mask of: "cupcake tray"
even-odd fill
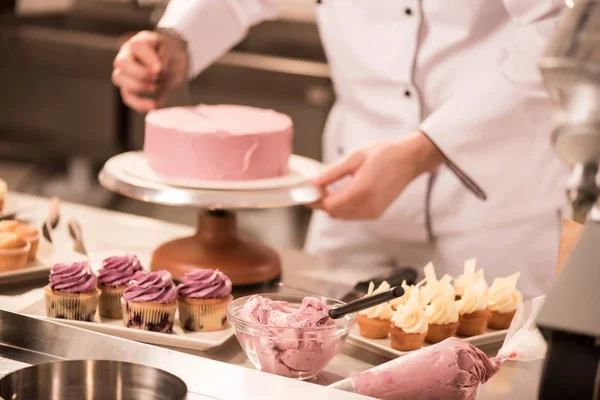
[[[360,335],[358,325],[355,325],[351,330],[348,338],[347,343],[362,349],[385,357],[394,358],[405,355],[410,353],[410,352],[394,350],[391,346],[391,340],[389,337],[386,339],[371,339],[365,338]],[[488,329],[486,333],[468,338],[458,337],[472,344],[477,347],[486,346],[503,342],[508,330],[496,330]],[[426,342],[423,347],[430,346]]]
[[[233,328],[229,327],[223,330],[214,332],[192,332],[183,330],[179,324],[179,318],[177,310],[173,331],[171,334],[145,331],[124,327],[122,320],[103,318],[96,314],[94,322],[75,321],[71,320],[50,318],[46,317],[45,300],[40,292],[41,298],[17,312],[28,315],[82,328],[93,331],[136,341],[150,344],[194,350],[205,351],[222,345],[231,338],[234,334]]]

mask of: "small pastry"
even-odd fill
[[[0,178],[0,212],[3,210],[7,192],[7,184],[5,180]]]
[[[463,274],[458,276],[454,280],[454,286],[456,297],[458,300],[463,294],[467,284],[475,281],[481,278],[485,283],[485,278],[483,273],[483,269],[476,270],[476,259],[472,259],[465,261]]]
[[[64,264],[55,264],[50,272],[50,283],[44,288],[46,304],[46,313],[48,317],[82,321],[93,321],[96,312],[100,291],[97,287],[97,279],[93,272],[88,262],[79,262],[70,265]]]
[[[427,335],[428,327],[428,321],[421,303],[418,290],[413,290],[405,305],[399,305],[392,317],[390,330],[391,338],[391,344],[392,348],[401,351],[406,351],[417,350],[421,348]]]
[[[98,272],[99,288],[101,292],[99,307],[99,312],[102,317],[117,319],[123,319],[121,300],[123,293],[126,289],[128,284],[138,272],[143,271],[143,267],[136,256],[112,256],[103,260],[102,267]]]
[[[227,324],[227,306],[234,299],[231,294],[232,286],[231,280],[223,273],[218,270],[200,269],[188,273],[182,278],[182,282],[178,287],[178,299],[179,317],[182,328],[191,331],[203,331],[205,332],[223,330]]]
[[[136,275],[134,280],[130,282],[121,299],[124,326],[130,328],[156,332],[168,333],[172,332],[177,306],[177,296],[176,287],[169,272],[163,270],[156,272],[141,272]]]
[[[455,299],[455,291],[454,287],[451,283],[452,279],[451,275],[445,275],[438,281],[435,271],[433,263],[429,262],[424,268],[425,279],[424,280],[425,285],[420,287],[422,300],[426,305],[431,303],[434,298],[440,296]]]
[[[458,335],[468,337],[484,334],[488,323],[492,313],[488,309],[488,287],[482,277],[467,285],[461,299],[456,301],[459,314],[459,325],[457,331]]]
[[[16,228],[19,224],[19,222],[15,220],[3,220],[1,221],[0,222],[0,232],[10,232],[14,233]]]
[[[393,310],[390,303],[384,303],[365,310],[360,311],[357,315],[357,321],[359,328],[360,335],[366,338],[375,339],[384,339],[388,337],[390,329],[390,319],[393,313]],[[390,289],[390,284],[384,281],[376,290],[372,281],[370,284],[366,296],[377,294]]]
[[[494,329],[507,329],[509,328],[517,308],[522,301],[522,293],[516,289],[516,284],[520,276],[519,272],[504,278],[496,278],[489,290],[489,299],[488,308],[491,312],[491,317],[488,323],[488,327]]]
[[[455,335],[459,324],[459,314],[455,302],[454,297],[442,296],[433,297],[431,304],[427,306],[425,313],[428,323],[428,332],[425,340],[429,343],[435,344]]]
[[[16,270],[24,268],[27,265],[28,257],[31,246],[27,241],[19,237],[16,233],[6,232],[0,232],[0,272],[4,272]]]
[[[23,239],[30,243],[30,248],[28,258],[29,262],[35,259],[37,255],[40,237],[40,233],[38,229],[27,224],[23,223],[19,223],[14,227],[14,232]]]

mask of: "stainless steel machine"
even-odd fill
[[[552,141],[556,151],[563,161],[574,168],[567,186],[567,192],[573,205],[574,214],[587,216],[582,235],[566,262],[537,319],[537,323],[548,344],[548,349],[539,390],[539,399],[600,399],[600,307],[598,300],[600,277],[600,206],[599,195],[600,175],[599,171],[600,157],[600,0],[567,0],[567,8],[544,56],[540,62],[541,71],[548,90],[558,109]]]

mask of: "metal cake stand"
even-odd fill
[[[107,161],[99,175],[100,184],[109,190],[134,199],[152,203],[175,206],[191,206],[200,208],[195,235],[166,242],[153,251],[150,270],[165,269],[172,273],[174,279],[179,281],[185,273],[198,268],[206,268],[219,269],[230,277],[235,288],[269,284],[281,278],[281,267],[280,258],[276,251],[264,244],[242,238],[238,234],[235,210],[242,209],[258,209],[284,207],[313,203],[321,198],[323,191],[306,182],[289,186],[285,184],[278,188],[246,190],[226,190],[200,189],[169,185],[141,178],[130,172],[137,167],[135,163],[146,162],[142,152],[128,152],[113,157]],[[315,170],[319,170],[323,167],[318,161],[312,161]]]

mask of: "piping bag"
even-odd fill
[[[489,358],[480,350],[465,340],[453,337],[398,358],[331,385],[329,387],[385,400],[399,399],[422,400],[444,399],[449,400],[468,400],[475,399],[480,384],[484,383],[497,372],[505,361],[510,360],[526,362],[545,358],[546,343],[535,325],[535,319],[544,300],[544,296],[525,301],[519,306],[503,344],[496,357]]]

